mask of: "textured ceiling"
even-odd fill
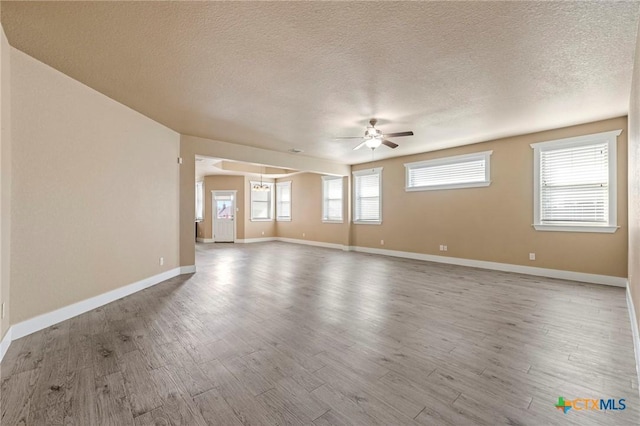
[[[401,146],[393,151],[383,146],[376,150],[376,158],[415,153],[627,114],[639,3],[633,2],[94,2],[2,2],[2,24],[12,45],[114,99],[182,133],[280,151],[299,148],[307,155],[348,163],[366,162],[372,155],[366,150],[350,151],[359,141],[335,141],[332,136],[361,136],[369,118],[376,117],[383,132],[413,130],[416,136],[393,139]]]

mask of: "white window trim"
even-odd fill
[[[421,191],[468,188],[479,187],[485,187],[491,185],[490,174],[490,158],[493,152],[493,150],[481,152],[447,157],[404,164],[405,168],[405,192]],[[472,182],[452,184],[433,185],[413,187],[409,187],[409,173],[412,168],[427,166],[436,166],[459,163],[474,160],[481,160],[485,159],[485,180],[480,182]]]
[[[613,233],[618,229],[617,222],[617,136],[621,135],[622,129],[587,135],[535,143],[530,145],[534,152],[534,222],[532,226],[538,231],[581,232],[604,233]],[[563,224],[547,224],[541,223],[540,200],[541,196],[540,175],[540,152],[546,150],[576,147],[603,142],[607,142],[608,146],[609,197],[609,221],[608,225],[567,223]]]
[[[285,187],[285,186],[289,188],[289,208],[290,216],[280,216],[277,206],[279,201],[277,199],[275,200],[276,208],[276,220],[281,222],[292,221],[292,181],[284,181],[282,182],[277,182],[275,186],[276,190],[275,194],[277,198],[277,188],[280,187]]]
[[[322,176],[322,223],[344,223],[344,184],[342,176]],[[332,180],[340,180],[342,186],[341,207],[341,215],[342,219],[338,220],[334,219],[325,219],[325,202],[326,198],[325,189],[325,182]]]
[[[202,222],[204,219],[205,211],[204,202],[205,204],[204,182],[205,181],[197,181],[196,184],[196,208],[195,221],[198,222]],[[200,194],[201,202],[200,201],[201,212],[201,216],[198,216],[197,202],[198,194]]]
[[[263,184],[269,185],[271,187],[270,192],[271,192],[270,203],[270,218],[253,218],[253,192],[252,188],[254,184],[260,184],[262,182],[257,181],[250,181],[249,189],[250,193],[250,206],[249,204],[250,212],[250,222],[270,222],[274,221],[274,212],[275,188],[273,182],[266,182],[262,181]]]
[[[352,172],[353,180],[353,211],[354,217],[353,224],[379,225],[382,223],[382,207],[383,203],[382,178],[382,173],[383,167],[377,167],[379,168],[367,169]],[[357,198],[356,200],[355,180],[356,176],[370,175],[373,174],[378,174],[379,176],[379,216],[379,220],[374,221],[368,220],[364,221],[355,219],[356,206]]]

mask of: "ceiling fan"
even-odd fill
[[[353,150],[357,150],[365,145],[373,150],[382,145],[388,146],[393,149],[397,148],[399,145],[386,139],[390,137],[395,137],[410,136],[414,135],[413,131],[398,132],[392,133],[384,133],[375,127],[377,120],[373,117],[369,122],[369,126],[365,129],[365,133],[363,137],[339,137],[335,139],[363,139],[363,142],[356,146]]]

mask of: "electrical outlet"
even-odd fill
[[[302,237],[305,237],[307,235],[304,233],[302,233]]]
[[[444,246],[442,245],[440,245],[439,248],[440,251],[444,251]]]
[[[448,250],[447,245],[444,245],[443,247],[445,252]]]
[[[536,260],[536,254],[534,253],[529,253],[529,260],[534,261]]]
[[[164,259],[165,258],[161,257],[160,256],[159,261],[160,266],[163,266],[164,264]]]
[[[384,241],[382,238],[380,241],[380,245],[384,245]]]
[[[263,230],[261,234],[263,237],[265,234],[265,233]]]

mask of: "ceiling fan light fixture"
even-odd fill
[[[367,128],[365,134],[366,132],[365,137],[369,137],[373,138],[377,137],[381,135],[381,132],[377,129],[372,127],[368,127],[370,128]]]
[[[369,121],[369,125],[365,129],[364,136],[361,140],[361,143],[354,147],[353,150],[359,149],[365,146],[373,150],[377,149],[380,145],[384,145],[392,149],[398,148],[398,144],[387,139],[390,137],[395,138],[395,137],[412,136],[414,135],[413,131],[409,131],[389,133],[384,133],[375,127],[377,120],[374,118]],[[349,136],[336,139],[361,139],[358,137]]]
[[[381,140],[381,139],[377,137],[373,137],[369,139],[368,139],[365,143],[368,148],[374,149],[380,146],[382,141]]]

